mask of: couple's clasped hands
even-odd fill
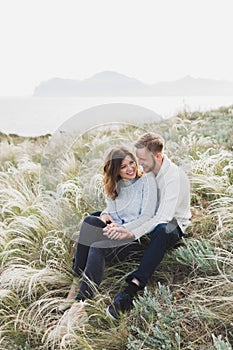
[[[127,230],[126,228],[122,226],[118,226],[113,220],[110,215],[106,214],[102,214],[101,217],[102,221],[103,221],[108,225],[104,228],[103,229],[103,235],[106,236],[111,239],[120,240],[129,239],[134,238],[134,234],[128,231]]]

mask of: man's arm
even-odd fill
[[[167,223],[174,218],[178,207],[179,209],[179,215],[182,217],[187,219],[187,216],[190,211],[189,208],[189,204],[183,205],[183,202],[189,201],[189,194],[190,190],[188,177],[182,169],[175,166],[172,166],[166,174],[161,174],[160,178],[157,178],[158,186],[160,191],[159,206],[155,216],[140,226],[137,227],[131,230],[125,230],[123,226],[117,235],[117,239],[125,239],[120,237],[130,238],[133,237],[136,239],[138,239],[145,234],[151,232],[158,224],[163,223]],[[114,237],[114,229],[110,229],[108,233]],[[106,233],[108,230],[106,227]]]
[[[161,189],[159,206],[155,216],[139,227],[131,231],[137,239],[147,233],[152,231],[158,224],[163,223],[167,223],[172,220],[175,216],[177,209],[177,207],[182,201],[185,196],[189,196],[189,182],[186,174],[182,170],[177,167],[173,167],[169,173],[164,175],[163,177],[159,179]]]

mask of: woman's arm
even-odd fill
[[[115,223],[113,219],[109,213],[110,212],[114,212],[115,210],[115,205],[113,200],[109,198],[106,198],[106,204],[107,204],[106,208],[102,211],[100,215],[100,219],[104,222],[108,224],[113,224]]]
[[[158,202],[157,204],[158,199],[157,192],[157,185],[155,177],[153,173],[149,173],[148,175],[144,175],[142,181],[144,181],[143,188],[142,200],[141,205],[141,214],[138,218],[131,222],[119,227],[112,227],[109,225],[103,229],[103,234],[107,236],[108,238],[113,239],[121,240],[130,239],[135,239],[135,234],[129,231],[135,229],[146,222],[154,216],[157,208]]]
[[[143,186],[143,192],[141,206],[141,213],[139,217],[129,223],[122,225],[127,229],[125,230],[130,231],[140,226],[150,219],[155,215],[155,210],[156,212],[158,198],[157,193],[157,186],[156,179],[153,173],[149,173],[145,175],[144,175],[142,179],[144,183]]]

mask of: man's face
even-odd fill
[[[138,148],[140,149],[136,149],[136,155],[138,159],[138,163],[142,166],[145,173],[147,173],[151,171],[155,172],[156,166],[156,159],[152,152],[150,151],[146,148]]]

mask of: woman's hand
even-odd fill
[[[111,226],[111,224],[106,226],[103,230],[103,235],[107,236],[108,238],[118,240],[131,239],[135,237],[134,234],[126,230],[127,229],[122,226],[120,226],[114,225],[116,226]]]
[[[104,213],[100,215],[100,219],[104,222],[107,223],[111,223],[111,224],[115,223],[111,216],[109,214],[105,213]]]
[[[109,229],[114,227],[118,227],[118,225],[114,222],[110,222],[112,223],[108,223],[106,227]]]

